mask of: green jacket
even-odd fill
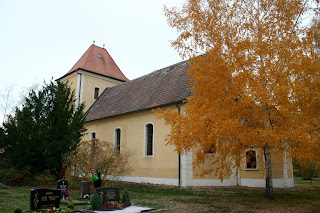
[[[96,174],[95,173],[92,177],[92,181],[95,182],[99,179],[98,175]]]

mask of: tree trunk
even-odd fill
[[[270,200],[272,200],[274,199],[273,188],[272,174],[271,163],[271,156],[270,147],[267,145],[265,145],[263,149],[264,149],[265,164],[266,178],[265,199],[266,198]]]

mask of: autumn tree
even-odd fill
[[[98,139],[93,139],[90,141],[82,141],[79,147],[75,150],[74,154],[70,156],[70,164],[73,169],[72,173],[76,176],[80,177],[84,177],[88,180],[91,180],[91,170],[94,169],[101,174],[104,181],[109,181],[118,180],[119,176],[127,175],[132,169],[129,165],[128,161],[130,156],[129,152],[120,151],[113,146],[110,142],[102,141]]]
[[[184,57],[191,57],[188,73],[190,77],[192,95],[187,99],[185,107],[182,113],[159,110],[158,116],[165,119],[166,123],[172,125],[172,130],[167,139],[168,143],[175,146],[177,152],[184,153],[189,149],[198,150],[195,165],[203,163],[208,156],[205,151],[213,147],[217,157],[212,160],[212,165],[218,165],[217,170],[209,169],[203,173],[215,172],[222,180],[224,175],[230,175],[232,167],[240,167],[240,162],[248,149],[258,149],[263,153],[257,161],[264,162],[266,185],[265,197],[274,200],[272,178],[271,153],[282,159],[289,156],[303,161],[307,159],[319,162],[320,80],[319,75],[320,65],[319,54],[316,50],[316,40],[317,36],[314,25],[306,23],[306,17],[312,17],[319,12],[318,2],[294,0],[234,0],[186,0],[182,7],[165,8],[165,14],[170,26],[177,29],[179,36],[171,45]]]

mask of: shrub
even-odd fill
[[[22,209],[20,208],[16,208],[14,211],[14,213],[22,213]]]
[[[100,201],[99,196],[96,190],[94,190],[94,194],[91,198],[90,200],[90,204],[93,210],[96,210],[100,208]]]
[[[29,175],[31,174],[27,171],[20,171],[13,169],[15,168],[11,168],[8,170],[4,170],[0,173],[2,173],[1,177],[1,181],[7,185],[11,186],[15,186],[24,185],[28,182],[30,181]]]
[[[45,171],[45,172],[39,175],[34,178],[35,184],[38,186],[44,186],[42,187],[50,186],[56,182],[56,178],[47,171]]]
[[[306,167],[302,169],[301,175],[304,181],[305,180],[311,180],[313,176],[313,170],[314,172],[313,168],[309,167]]]
[[[80,177],[75,175],[71,175],[71,171],[70,173],[69,170],[67,170],[66,175],[66,179],[68,182],[68,188],[71,189],[80,189],[81,185],[81,181],[84,180]]]
[[[72,204],[70,204],[66,207],[72,210],[76,207]]]
[[[131,204],[129,193],[126,189],[125,192],[123,194],[121,202],[129,205],[128,206],[132,205]]]

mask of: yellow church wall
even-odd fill
[[[75,92],[75,96],[76,94],[77,85],[78,77],[77,73],[73,73],[73,74],[67,76],[59,80],[64,83],[66,83],[68,82],[69,87]]]
[[[246,179],[264,179],[264,172],[263,157],[263,153],[261,149],[254,149],[256,150],[257,162],[257,168],[255,169],[247,169],[246,166],[246,162],[245,153],[243,153],[243,157],[240,163],[240,177]]]
[[[217,155],[213,153],[209,153],[211,154],[207,154],[207,158],[204,163],[205,164],[200,165],[196,165],[194,168],[193,178],[196,179],[219,179],[219,174],[215,176],[215,172],[218,167],[217,165],[212,165],[212,163],[217,157]],[[212,173],[208,174],[202,175],[201,174],[204,170],[211,169],[212,167]],[[197,149],[194,148],[193,151],[193,158],[195,162]],[[231,177],[224,174],[223,179],[228,179]]]
[[[90,136],[91,132],[95,132],[98,139],[111,142],[114,144],[114,133],[116,128],[121,128],[121,143],[120,148],[121,152],[129,152],[132,154],[129,160],[130,165],[134,170],[127,176],[142,177],[167,178],[178,178],[178,155],[171,146],[166,146],[165,139],[166,135],[170,132],[170,126],[166,126],[163,120],[155,118],[151,110],[146,110],[138,112],[118,116],[84,123],[88,133],[82,140],[90,140]],[[152,123],[154,127],[154,142],[153,157],[145,156],[144,152],[145,140],[145,125],[148,123]],[[170,106],[165,108],[170,108],[177,110],[176,106]]]
[[[240,177],[244,179],[264,179],[265,170],[264,169],[264,161],[263,154],[262,150],[257,150],[257,169],[246,169],[246,163],[245,158],[241,161],[240,165]],[[207,154],[207,158],[204,163],[205,164],[200,165],[196,165],[194,168],[193,179],[219,179],[219,177],[215,175],[215,170],[216,172],[217,166],[210,163],[217,157],[215,154]],[[274,179],[280,179],[284,178],[284,174],[283,161],[273,154],[271,159],[273,176]],[[287,174],[288,178],[292,178],[292,164],[290,158],[287,157]],[[213,172],[209,174],[201,175],[202,171],[210,168],[212,168]],[[195,162],[197,149],[193,148],[193,158]],[[231,177],[226,175],[222,179],[228,179]]]
[[[265,168],[264,167],[264,158],[265,157],[261,156],[260,160],[258,160],[257,165],[258,165],[258,169],[246,169],[245,166],[246,165],[245,158],[241,163],[241,168],[240,175],[241,173],[241,178],[248,179],[264,179]],[[284,163],[282,159],[281,159],[277,156],[273,154],[271,154],[271,161],[272,175],[274,179],[280,179],[284,178],[284,169],[283,165]],[[292,178],[292,164],[291,159],[287,157],[287,169],[286,167],[287,174],[287,178]],[[257,155],[263,155],[263,151],[261,150],[257,150]],[[259,158],[259,157],[260,156],[256,157]]]
[[[107,78],[89,73],[85,72],[83,76],[83,81],[82,98],[82,102],[85,103],[85,111],[95,102],[94,95],[95,87],[98,87],[99,89],[99,97],[107,87],[111,87],[119,84],[123,82],[115,80],[108,78]]]
[[[80,70],[78,71],[73,73],[59,80],[64,83],[68,82],[68,84],[72,90],[74,90],[77,99],[78,99],[80,95],[80,99],[81,103],[85,103],[85,106],[84,111],[86,112],[95,101],[94,96],[95,87],[99,87],[99,97],[107,87],[111,87],[122,83],[124,82],[110,78],[87,72],[85,71]],[[81,84],[80,85],[80,73],[82,77]],[[77,88],[80,86],[81,85],[81,88]]]

